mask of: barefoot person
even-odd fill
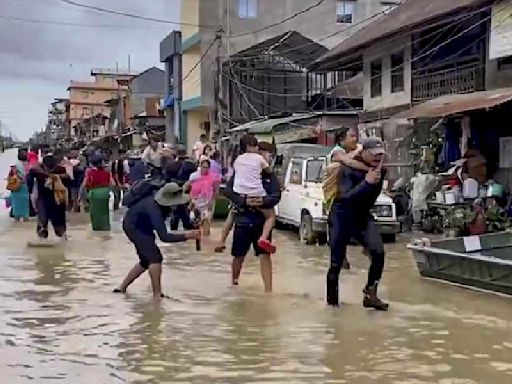
[[[140,261],[129,272],[120,286],[113,291],[117,293],[125,293],[129,285],[133,283],[141,274],[148,270],[151,280],[152,288],[154,297],[164,297],[161,288],[161,278],[163,257],[159,248],[156,243],[155,232],[157,233],[161,241],[168,243],[183,242],[192,239],[200,239],[200,231],[190,231],[182,233],[168,233],[165,222],[169,215],[172,207],[179,205],[186,204],[189,200],[188,196],[182,194],[181,188],[176,183],[168,183],[155,194],[151,194],[141,199],[129,208],[123,220],[123,229],[129,240],[134,244]]]
[[[383,177],[382,161],[385,154],[384,145],[380,139],[367,139],[363,145],[363,149],[358,160],[366,164],[371,169],[366,172],[344,165],[340,169],[338,176],[338,195],[334,200],[329,215],[330,243],[331,255],[330,266],[327,276],[327,303],[331,306],[339,306],[338,292],[339,276],[346,254],[346,247],[353,237],[369,251],[371,262],[364,294],[363,307],[386,311],[389,305],[381,301],[377,296],[377,287],[382,275],[385,255],[382,240],[378,228],[370,211],[382,189]]]
[[[256,200],[264,198],[267,194],[262,182],[262,175],[271,173],[270,165],[259,152],[258,142],[255,136],[247,134],[243,139],[246,147],[246,152],[237,157],[234,163],[233,190],[235,193],[248,198],[258,198]],[[264,206],[259,207],[265,218],[264,225],[258,241],[258,247],[268,253],[271,254],[276,252],[276,248],[270,241],[270,234],[275,222],[275,212],[272,206],[270,209]]]
[[[252,197],[236,193],[233,186],[236,173],[226,185],[225,196],[234,203],[234,229],[232,249],[232,285],[238,285],[240,275],[242,268],[243,262],[252,245],[256,255],[260,259],[261,273],[265,292],[272,292],[272,264],[270,253],[259,246],[259,242],[264,229],[266,219],[263,210],[272,210],[279,202],[281,198],[281,191],[278,179],[273,173],[266,173],[262,174],[262,185],[266,195],[262,197]],[[271,155],[270,151],[263,151],[264,156],[269,164]],[[271,234],[268,235],[270,240]]]

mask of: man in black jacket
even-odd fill
[[[245,257],[252,246],[256,256],[260,258],[261,272],[265,292],[272,292],[272,264],[271,257],[258,247],[258,241],[262,233],[265,221],[265,217],[259,208],[270,209],[276,206],[279,202],[281,198],[281,189],[277,178],[274,173],[262,175],[263,187],[268,195],[262,198],[253,198],[240,195],[233,191],[234,175],[228,182],[224,193],[227,198],[232,201],[235,206],[235,217],[234,221],[235,225],[233,236],[232,253],[233,258],[232,265],[232,284],[237,286]],[[270,164],[270,158],[271,154],[270,150],[259,151],[266,159]]]
[[[371,263],[368,274],[368,280],[364,292],[363,307],[386,311],[389,305],[381,301],[377,296],[377,287],[382,275],[385,254],[381,237],[378,228],[370,211],[382,190],[383,176],[382,162],[385,155],[383,142],[379,139],[367,139],[363,144],[363,149],[360,160],[369,166],[371,170],[366,173],[343,165],[338,176],[338,195],[335,199],[329,217],[331,258],[327,279],[327,305],[339,306],[338,288],[340,271],[346,256],[346,248],[352,237],[370,252]]]

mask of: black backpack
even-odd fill
[[[161,177],[157,177],[149,179],[141,180],[134,183],[126,193],[125,191],[122,202],[123,206],[129,208],[144,198],[154,193],[165,185],[165,180]]]

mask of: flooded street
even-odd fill
[[[427,384],[511,383],[512,379],[512,299],[420,279],[413,261],[402,242],[387,246],[387,262],[380,291],[382,298],[390,301],[391,309],[387,314],[363,310],[361,301],[368,263],[358,247],[349,251],[353,269],[342,273],[342,309],[328,309],[324,303],[324,286],[328,248],[302,246],[292,232],[277,232],[276,241],[280,249],[274,258],[275,292],[271,295],[263,295],[259,273],[259,263],[252,257],[248,259],[238,288],[230,287],[230,255],[214,255],[212,244],[204,244],[202,253],[196,253],[192,244],[164,245],[164,290],[173,298],[159,303],[152,302],[148,276],[137,281],[125,297],[110,293],[138,258],[120,230],[121,215],[115,214],[111,235],[92,234],[86,216],[71,216],[70,242],[61,248],[46,249],[26,248],[26,242],[35,235],[35,223],[11,223],[3,207],[0,219],[0,321],[1,325],[0,374],[8,384],[25,383],[276,383]],[[4,154],[0,161],[3,173],[11,154]],[[214,238],[220,233],[217,225]]]

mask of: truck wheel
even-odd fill
[[[396,234],[383,234],[382,236],[383,242],[388,243],[392,243],[396,242]]]
[[[317,239],[317,235],[313,229],[313,219],[309,213],[304,213],[301,218],[301,222],[299,230],[300,240],[308,245],[316,244]]]
[[[327,245],[328,243],[328,236],[326,232],[319,232],[317,235],[318,240],[318,244],[322,246]]]

